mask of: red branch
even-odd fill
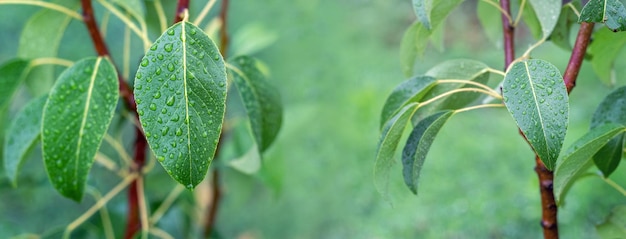
[[[507,14],[501,13],[504,42],[505,64],[504,70],[506,71],[509,65],[513,62],[515,57],[514,38],[514,34],[515,28],[509,20],[507,16],[511,16],[510,5],[509,0],[503,0],[499,2],[501,7]]]
[[[582,22],[580,27],[572,53],[568,64],[564,74],[564,81],[567,89],[568,94],[575,86],[577,77],[581,67],[588,45],[589,45],[594,26],[594,23]]]

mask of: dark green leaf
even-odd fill
[[[118,83],[115,68],[106,58],[99,57],[97,58],[87,58],[77,62],[62,73],[51,90],[50,95],[44,108],[42,119],[42,144],[44,161],[50,181],[54,187],[64,196],[77,201],[82,199],[87,176],[100,146],[103,137],[111,122],[118,99]]]
[[[565,194],[575,178],[586,170],[591,162],[591,157],[603,147],[610,139],[623,132],[626,128],[622,125],[610,123],[593,128],[586,134],[579,139],[564,153],[562,158],[557,163],[554,179],[554,193],[557,203],[560,203],[563,199]]]
[[[518,126],[524,134],[534,150],[544,163],[548,169],[553,170],[564,140],[568,124],[569,107],[568,102],[568,95],[559,70],[547,61],[532,59],[515,63],[506,74],[502,88],[505,105],[515,120]]]
[[[626,126],[626,85],[615,90],[605,97],[596,110],[592,118],[591,124],[591,128],[594,128],[606,123],[614,123]],[[594,155],[594,162],[603,173],[605,177],[608,177],[620,163],[622,157],[624,145],[624,138],[625,134],[622,133],[609,141],[607,144]]]
[[[535,12],[537,18],[541,25],[542,33],[543,37],[546,38],[551,34],[557,22],[561,10],[562,0],[529,0],[530,4]]]
[[[3,111],[10,101],[18,87],[22,83],[30,68],[29,61],[24,60],[20,59],[16,59],[6,62],[0,66],[0,111]]]
[[[613,31],[622,31],[626,30],[626,9],[622,3],[618,0],[590,0],[583,8],[580,15],[579,22],[601,22],[605,23],[607,27]]]
[[[267,82],[264,75],[257,67],[256,61],[253,58],[245,56],[241,56],[233,59],[229,62],[237,69],[230,70],[233,72],[233,81],[241,96],[248,115],[253,134],[260,151],[261,152],[265,151],[275,139],[281,126],[282,120],[282,105],[278,91]]]
[[[412,103],[405,106],[388,121],[383,129],[378,145],[377,153],[374,172],[375,184],[378,190],[385,196],[387,196],[387,189],[390,170],[394,163],[393,157],[403,132],[407,124],[412,116],[419,107],[419,103]]]
[[[54,10],[44,9],[38,12],[31,17],[22,29],[18,48],[17,52],[17,56],[25,59],[33,59],[43,57],[56,57],[64,33],[72,18],[65,14]],[[43,95],[47,93],[55,82],[54,66],[48,65],[42,65],[35,68],[31,71],[26,79],[26,84],[30,92],[37,96]],[[60,0],[55,3],[71,8],[75,8],[78,4],[78,1],[72,0]]]
[[[405,183],[414,194],[417,194],[419,177],[425,159],[429,151],[430,147],[439,131],[448,120],[454,113],[454,111],[443,111],[427,117],[418,123],[414,128],[408,139],[403,151],[402,157],[403,165],[403,172]]]
[[[431,30],[430,17],[430,11],[432,10],[433,4],[433,0],[412,0],[413,4],[413,7],[418,20],[426,29]]]
[[[570,51],[572,47],[570,40],[570,34],[572,25],[578,21],[578,17],[571,7],[567,5],[563,5],[559,18],[555,27],[550,36],[550,40],[556,45],[565,50]],[[578,9],[580,9],[580,1],[573,1],[572,4]]]
[[[142,60],[136,75],[134,91],[140,120],[149,144],[161,164],[174,179],[189,189],[192,189],[203,180],[214,155],[221,131],[224,116],[226,92],[226,76],[224,62],[215,44],[202,30],[188,22],[174,24],[155,41]]]
[[[39,138],[41,130],[41,118],[44,105],[48,97],[45,95],[31,101],[16,115],[7,131],[4,149],[4,167],[9,178],[15,187],[17,184],[17,174],[26,155],[29,150]]]
[[[619,205],[613,208],[611,212],[603,223],[596,226],[596,229],[601,238],[605,239],[626,238],[626,206],[622,205]]]
[[[626,44],[626,33],[622,32],[615,33],[603,28],[594,33],[593,40],[590,45],[590,53],[594,56],[591,60],[592,67],[597,76],[607,85],[612,85],[615,83],[613,66],[614,68],[614,63],[621,49],[623,49]]]
[[[388,120],[406,105],[415,102],[420,102],[428,91],[434,86],[435,79],[428,76],[416,76],[403,82],[394,89],[387,99],[383,107],[381,114],[380,128],[382,129]]]

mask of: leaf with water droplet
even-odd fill
[[[543,38],[549,37],[557,23],[558,17],[560,15],[562,2],[559,0],[529,0],[530,4],[531,5],[538,20],[540,22]]]
[[[576,177],[584,173],[590,166],[592,156],[598,152],[609,140],[626,131],[626,127],[622,125],[613,123],[606,124],[603,124],[593,128],[586,134],[573,143],[558,161],[557,164],[554,176],[554,193],[557,204],[562,204],[565,195]]]
[[[418,122],[409,136],[402,154],[403,172],[405,183],[414,194],[417,194],[419,177],[426,157],[433,142],[438,132],[454,113],[454,111],[442,111],[429,116]]]
[[[261,152],[265,151],[275,139],[281,126],[283,109],[278,91],[267,82],[266,78],[259,69],[256,60],[247,56],[238,56],[229,61],[234,68],[230,70],[233,76],[233,81],[244,103],[254,137],[260,151]]]
[[[194,50],[207,53],[212,52],[219,52],[212,40],[200,29],[188,22],[180,22],[167,29],[155,42],[156,50],[147,52],[143,59],[149,59],[150,63],[147,67],[139,66],[138,73],[144,77],[135,79],[135,97],[142,100],[142,104],[137,106],[138,112],[143,112],[139,117],[150,146],[164,168],[176,181],[185,186],[191,185],[190,190],[203,180],[214,155],[221,130],[224,116],[226,93],[226,75],[223,59],[217,53],[218,59],[208,58],[200,59],[191,54]],[[168,70],[157,76],[156,71],[160,67]],[[171,142],[178,142],[178,147],[172,145]],[[156,110],[150,108],[151,104],[155,104]],[[168,127],[164,136],[162,129]],[[207,132],[207,137],[202,137],[203,132]],[[151,81],[144,80],[148,78],[155,78]],[[174,158],[169,157],[170,153],[174,154]],[[189,44],[193,38],[195,44]],[[197,34],[190,34],[193,30]]]
[[[382,129],[390,118],[391,118],[406,105],[412,103],[422,101],[423,98],[435,84],[434,85],[435,79],[429,76],[415,76],[403,82],[394,89],[387,99],[383,107],[381,114],[380,128]]]
[[[592,129],[608,122],[619,124],[626,126],[626,85],[615,90],[605,97],[598,107],[597,107],[592,119],[590,126]],[[602,171],[604,177],[609,177],[612,172],[617,168],[622,158],[624,145],[624,138],[626,137],[626,133],[621,133],[613,138],[593,156],[594,162],[598,168]]]
[[[106,58],[100,57],[96,58],[90,57],[79,61],[62,73],[51,90],[43,112],[42,121],[42,144],[44,161],[49,178],[54,188],[64,196],[79,202],[83,195],[86,179],[102,140],[111,122],[118,99],[118,86],[117,75],[114,67]],[[86,91],[67,90],[73,80],[75,84],[84,86]],[[87,123],[91,123],[93,127],[86,129]],[[93,69],[88,71],[83,70],[86,68]]]
[[[607,85],[614,85],[616,80],[614,66],[620,52],[626,45],[626,32],[613,32],[606,28],[601,28],[593,34],[593,40],[590,44],[589,51],[594,57],[590,59],[593,70],[601,81]]]
[[[17,175],[25,156],[39,138],[41,130],[41,118],[44,105],[47,99],[47,94],[38,98],[32,100],[18,112],[9,127],[7,131],[4,147],[4,167],[9,178],[15,187],[17,184]]]
[[[18,87],[24,80],[30,69],[29,62],[25,60],[19,59],[13,59],[0,65],[0,115],[5,110]]]
[[[511,66],[506,74],[503,85],[503,96],[509,99],[505,104],[507,108],[526,137],[534,150],[549,170],[553,170],[556,161],[561,150],[567,129],[569,108],[567,91],[561,75],[556,67],[546,61],[535,59],[531,59],[518,62]],[[526,89],[521,89],[515,82],[515,78],[527,85]],[[538,84],[545,85],[550,85],[551,91],[538,87]],[[559,83],[551,85],[552,80]],[[566,114],[559,114],[562,110]],[[550,137],[550,135],[555,135],[555,137]]]
[[[626,31],[626,9],[620,0],[590,0],[583,8],[580,13],[579,22],[588,22],[605,23],[606,26],[613,31]]]

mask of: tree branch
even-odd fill
[[[189,8],[189,0],[178,0],[177,8],[176,11],[175,16],[174,23],[177,23],[183,20],[183,15],[185,10]]]
[[[577,36],[575,44],[573,48],[571,56],[563,77],[568,93],[574,88],[576,84],[576,80],[582,64],[588,45],[589,45],[594,26],[594,23],[582,22]]]
[[[515,57],[514,38],[514,34],[515,28],[509,20],[506,14],[502,13],[501,16],[502,20],[502,24],[504,43],[505,65],[504,69],[505,73],[510,64],[514,61]],[[511,17],[510,4],[509,0],[501,0],[500,3],[501,8]]]

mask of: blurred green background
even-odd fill
[[[256,37],[276,37],[276,42],[254,54],[268,66],[271,76],[269,80],[280,90],[285,107],[283,125],[276,142],[265,155],[261,172],[252,176],[224,167],[223,181],[225,193],[218,216],[217,231],[223,238],[539,238],[541,234],[539,193],[532,152],[519,135],[514,122],[505,109],[487,109],[460,114],[445,126],[432,146],[422,173],[419,196],[412,195],[403,183],[399,163],[394,169],[390,184],[391,201],[385,201],[373,185],[373,167],[379,133],[378,127],[380,111],[387,96],[395,86],[404,80],[399,59],[399,46],[403,32],[415,19],[410,1],[406,0],[240,0],[231,2],[229,30],[234,36],[251,24],[264,30],[247,41],[254,42]],[[80,205],[58,196],[47,182],[38,151],[26,164],[16,190],[4,177],[0,180],[0,237],[5,238],[24,233],[54,233],[81,214],[95,201],[88,196]],[[418,74],[447,59],[468,58],[482,61],[496,69],[503,69],[501,44],[489,42],[475,15],[477,1],[466,1],[452,13],[446,24],[443,52],[430,47],[416,65]],[[582,180],[574,186],[559,213],[560,230],[563,238],[597,238],[594,225],[602,222],[613,206],[626,203],[623,196],[597,178]],[[571,97],[570,125],[564,148],[585,133],[595,107],[612,88],[601,84],[593,73],[589,64],[585,63]],[[38,8],[0,4],[0,63],[15,56],[21,27]],[[193,193],[186,192],[159,225],[177,238],[193,235],[187,233],[194,219],[185,219],[193,210]],[[73,21],[64,37],[60,57],[72,60],[95,54],[82,23]],[[158,205],[174,184],[158,164],[146,181],[149,204]],[[534,51],[533,57],[548,60],[563,71],[570,54],[548,43]],[[95,164],[89,184],[103,193],[117,183],[117,177]],[[107,39],[117,64],[121,63],[121,22],[112,19]],[[116,233],[122,233],[125,212],[124,195],[116,198],[108,206],[116,225]],[[78,238],[99,238],[99,217],[95,216],[74,235]],[[533,42],[527,32],[523,28],[519,32],[518,54]],[[15,112],[30,96],[22,89],[11,112]],[[622,165],[611,178],[623,184],[626,171]],[[191,18],[197,15],[205,1],[192,1]],[[617,76],[625,76],[626,61],[617,60]],[[141,47],[135,39],[132,59],[140,59]],[[166,11],[171,17],[175,1],[164,1]],[[99,5],[97,14],[103,15]]]

